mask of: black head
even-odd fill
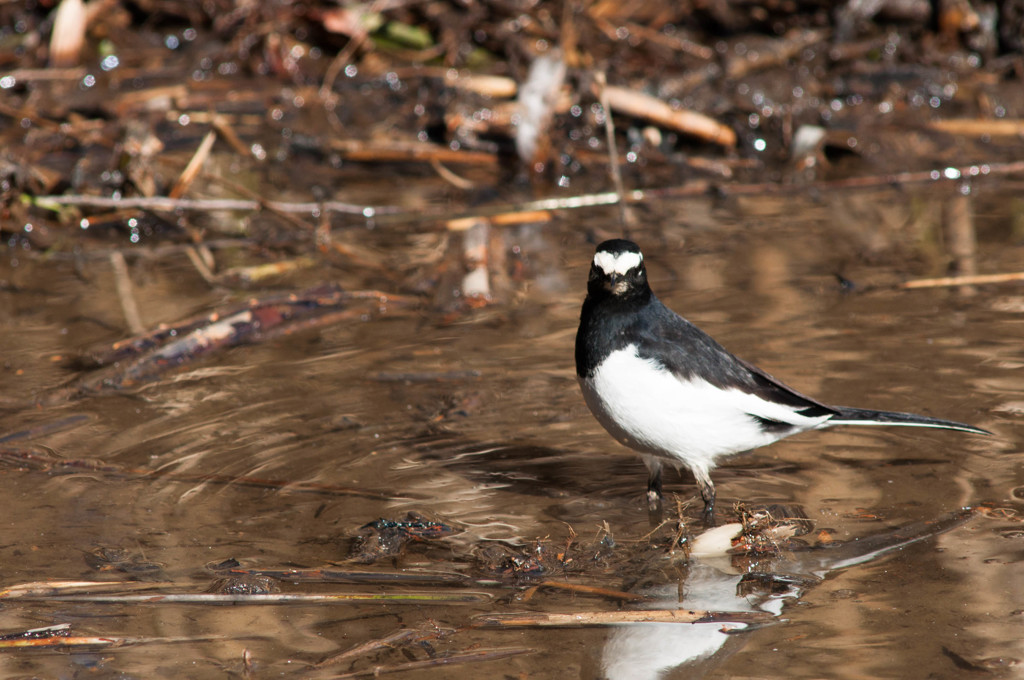
[[[623,300],[639,296],[649,295],[649,290],[643,256],[639,248],[635,243],[622,239],[612,239],[602,243],[597,247],[588,279],[588,295],[595,298],[602,298],[610,296]]]

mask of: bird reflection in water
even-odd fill
[[[738,523],[707,530],[693,541],[681,598],[679,586],[675,583],[640,589],[639,593],[652,599],[643,605],[648,609],[673,609],[747,613],[766,613],[778,618],[786,602],[795,602],[805,592],[835,571],[866,563],[907,546],[953,529],[968,521],[973,514],[971,509],[964,509],[930,522],[919,522],[856,540],[832,543],[825,547],[778,551],[768,567],[762,560],[750,571],[748,565],[737,565],[730,552],[733,538],[743,529]],[[608,636],[600,658],[600,676],[609,680],[640,680],[673,677],[673,669],[686,678],[701,677],[741,647],[747,636],[735,634],[753,627],[749,623],[716,621],[707,623],[634,623],[615,625]]]

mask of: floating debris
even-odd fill
[[[363,317],[369,313],[378,313],[389,308],[408,306],[418,301],[414,298],[375,291],[345,291],[333,286],[325,286],[302,292],[253,299],[244,304],[168,326],[118,342],[108,348],[87,355],[87,360],[77,359],[77,366],[92,366],[92,372],[39,398],[40,404],[51,405],[77,397],[126,388],[161,376],[172,370],[197,361],[217,351],[243,344],[252,344]],[[353,306],[358,301],[365,304]]]
[[[145,559],[142,555],[123,548],[102,546],[85,553],[84,558],[87,564],[96,571],[116,571],[136,575],[157,575],[162,572],[164,565]]]
[[[416,513],[409,512],[404,520],[390,520],[382,518],[363,526],[350,552],[350,558],[354,563],[371,564],[381,559],[400,555],[410,542],[421,542],[440,539],[456,533],[456,529],[440,521],[428,519]]]
[[[258,575],[240,574],[231,576],[215,581],[206,592],[217,594],[232,595],[264,595],[278,593],[281,589],[277,580],[268,576]]]

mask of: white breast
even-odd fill
[[[654,362],[638,356],[635,345],[613,353],[598,366],[592,378],[580,380],[586,402],[599,421],[621,443],[638,451],[678,460],[695,471],[706,471],[715,466],[717,458],[773,443],[784,435],[765,431],[753,416],[790,423],[802,430],[820,426],[827,418],[801,416],[787,406],[770,402],[737,389],[720,389],[701,379],[681,380]]]

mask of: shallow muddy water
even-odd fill
[[[609,550],[640,554],[651,530],[643,499],[646,474],[641,462],[606,435],[587,410],[576,386],[571,350],[595,235],[617,234],[615,208],[562,213],[551,223],[510,228],[500,237],[521,266],[505,300],[462,314],[392,309],[305,333],[231,349],[136,387],[36,408],[33,400],[77,375],[54,360],[126,337],[107,260],[47,260],[8,248],[0,261],[0,343],[4,357],[4,428],[6,453],[30,452],[78,464],[42,467],[8,456],[0,469],[1,585],[64,580],[151,582],[154,592],[203,593],[218,577],[208,566],[233,558],[251,569],[327,567],[394,573],[462,573],[491,601],[460,603],[209,604],[8,599],[0,611],[0,631],[17,631],[70,622],[74,635],[139,638],[127,646],[0,654],[0,674],[9,677],[322,677],[495,648],[526,648],[531,654],[408,671],[410,677],[924,677],[1021,674],[1024,579],[1022,572],[1024,473],[1019,414],[1024,407],[1021,349],[1023,294],[1013,283],[979,288],[971,295],[951,289],[896,290],[892,283],[945,272],[938,216],[954,191],[947,187],[909,192],[838,193],[833,196],[651,202],[637,208],[642,225],[629,234],[645,248],[652,286],[662,299],[741,356],[827,403],[913,411],[972,423],[996,433],[987,438],[953,432],[864,428],[804,434],[731,461],[714,474],[725,516],[736,502],[798,504],[821,533],[855,548],[834,558],[783,556],[771,570],[807,580],[776,597],[744,596],[735,563],[647,552],[645,559],[511,580],[484,570],[486,550],[564,545],[573,532],[587,546],[610,532]],[[692,608],[781,612],[775,623],[723,637],[715,624],[663,623],[584,627],[468,627],[480,613],[622,610],[617,601],[545,588],[523,602],[525,588],[547,579],[633,591]],[[209,311],[242,295],[209,289],[184,256],[128,260],[146,327]],[[1021,270],[1019,186],[977,188],[969,200],[978,236],[977,267],[983,273]],[[347,561],[361,527],[380,518],[401,520],[410,510],[449,524],[457,534],[408,546],[402,554],[367,565]],[[947,532],[885,554],[857,553],[855,541],[983,503],[996,507]],[[406,256],[444,246],[448,237],[355,226],[344,237],[370,249]],[[403,628],[456,629],[400,652],[375,651],[315,670],[311,664]],[[395,280],[379,270],[319,268],[300,273],[280,286],[295,290],[340,278],[348,288],[387,288]],[[281,593],[444,592],[444,588],[284,583]],[[665,492],[692,503],[684,511],[699,532],[693,479],[672,473]],[[855,284],[853,292],[842,292],[836,273]]]

